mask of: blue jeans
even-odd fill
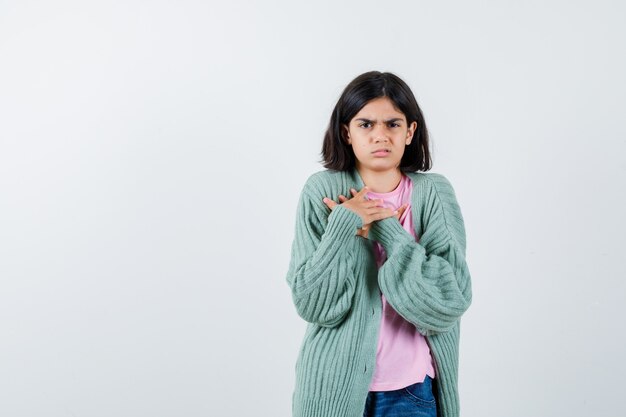
[[[437,412],[436,401],[433,389],[433,381],[431,377],[427,375],[422,383],[416,383],[400,389],[391,391],[369,391],[367,398],[363,417],[437,417]]]

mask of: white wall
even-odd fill
[[[339,92],[356,75],[372,69],[395,72],[412,87],[425,114],[433,140],[434,168],[453,182],[465,220],[475,300],[462,323],[460,389],[463,416],[619,416],[626,412],[622,396],[626,346],[622,330],[626,301],[624,194],[626,174],[626,109],[624,4],[616,1],[434,2],[315,1],[213,2],[199,1],[22,1],[0,1],[0,415],[9,417],[56,416],[290,416],[295,361],[306,324],[295,314],[286,280],[297,198],[306,177],[323,167],[319,163],[322,135]]]

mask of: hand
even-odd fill
[[[381,199],[368,200],[366,194],[369,190],[366,185],[362,190],[358,192],[352,188],[351,192],[354,198],[350,199],[340,194],[339,198],[340,202],[347,208],[358,214],[361,218],[363,223],[362,228],[357,231],[357,235],[367,238],[368,232],[372,222],[393,216],[399,220],[408,206],[408,204],[404,204],[396,211],[382,206],[383,200]],[[328,198],[323,198],[324,203],[332,210],[338,203]]]

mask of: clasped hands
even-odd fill
[[[351,199],[339,194],[339,203],[329,198],[325,197],[322,201],[332,210],[340,203],[345,207],[351,210],[360,216],[362,220],[362,227],[357,231],[357,235],[367,238],[368,232],[372,222],[393,216],[399,220],[408,206],[408,204],[404,204],[397,210],[393,210],[389,208],[382,207],[383,199],[378,199],[368,200],[366,194],[369,190],[366,185],[358,192],[353,188],[349,189],[353,197]]]

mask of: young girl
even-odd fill
[[[324,170],[310,176],[303,187],[297,207],[295,234],[287,278],[297,312],[308,324],[296,363],[296,383],[292,398],[293,417],[459,416],[459,403],[457,384],[460,318],[472,302],[470,275],[465,259],[466,242],[463,218],[450,182],[442,174],[426,173],[431,167],[428,135],[422,113],[410,88],[394,74],[372,71],[360,75],[345,88],[334,109],[323,143]]]

